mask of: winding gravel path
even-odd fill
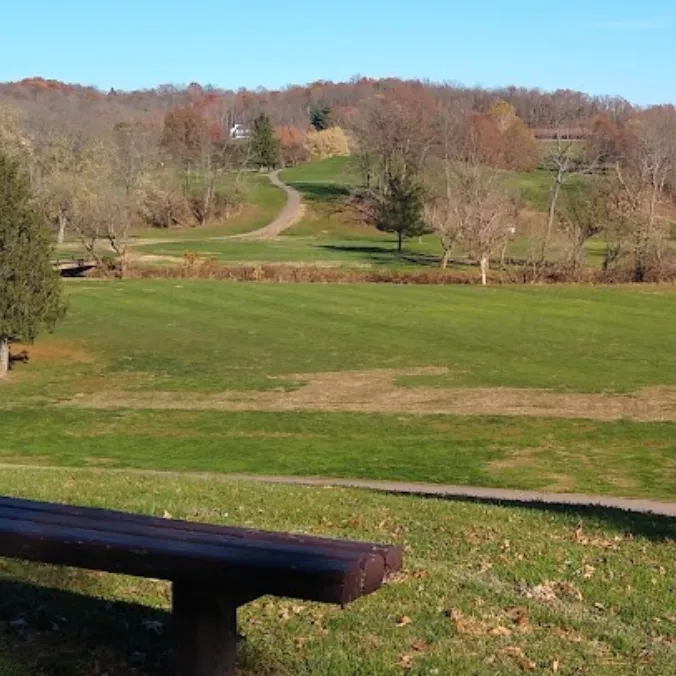
[[[266,226],[255,231],[229,237],[227,239],[248,239],[259,240],[272,239],[276,237],[299,221],[304,216],[305,208],[301,194],[295,189],[282,181],[279,176],[280,169],[267,175],[271,183],[284,191],[287,195],[287,203],[277,217],[270,223]]]

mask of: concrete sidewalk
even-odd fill
[[[534,491],[435,484],[353,479],[332,479],[285,476],[268,476],[241,474],[229,474],[225,476],[232,479],[292,485],[329,486],[367,489],[398,494],[474,500],[478,501],[523,504],[568,505],[582,507],[596,507],[616,509],[631,512],[676,517],[676,502],[666,502],[644,499],[634,499],[582,494],[560,493],[549,493]]]
[[[81,468],[0,463],[0,471],[11,469],[81,472],[97,472],[115,474],[127,474],[143,476],[174,477],[186,476],[223,481],[243,481],[289,485],[327,487],[338,487],[364,489],[396,494],[444,498],[519,505],[538,504],[556,506],[593,507],[613,509],[642,514],[654,514],[659,516],[676,517],[676,502],[581,494],[540,492],[536,491],[420,483],[373,480],[243,474],[204,472],[188,472],[119,468],[79,467]]]

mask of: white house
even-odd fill
[[[250,137],[250,130],[241,124],[236,124],[230,128],[230,139],[244,139]]]

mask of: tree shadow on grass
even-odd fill
[[[289,184],[294,188],[300,192],[309,203],[327,203],[334,204],[348,199],[351,195],[351,191],[347,186],[331,183],[294,182]]]
[[[439,262],[439,256],[432,254],[404,251],[400,253],[387,242],[382,246],[371,244],[367,245],[361,244],[321,244],[317,247],[330,251],[351,254],[361,259],[365,259],[373,264],[386,266],[407,264],[427,267],[438,266]]]
[[[558,502],[553,498],[551,502],[511,499],[507,500],[481,497],[424,495],[425,499],[450,500],[517,508],[543,512],[548,512],[577,519],[583,524],[587,522],[619,534],[637,536],[656,541],[676,541],[676,518],[671,516],[640,512],[591,504],[587,505],[574,505]]]

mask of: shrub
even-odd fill
[[[307,134],[306,145],[309,156],[314,160],[318,160],[341,156],[350,156],[350,150],[347,137],[343,129],[339,127],[332,127],[332,128],[320,131],[312,131]]]

